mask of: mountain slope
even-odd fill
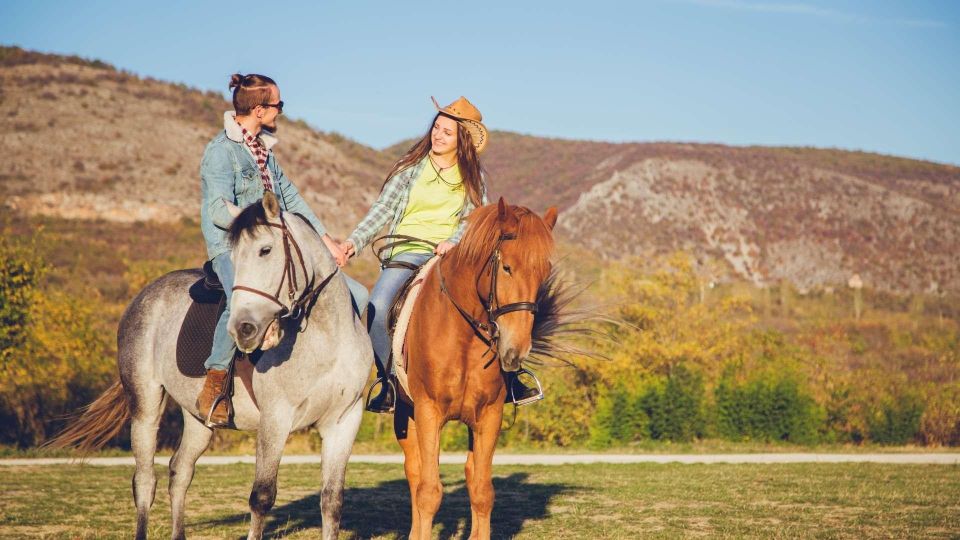
[[[704,273],[719,279],[734,276],[764,285],[785,278],[803,288],[843,285],[853,273],[859,273],[870,287],[900,291],[960,291],[960,167],[860,152],[808,148],[734,147],[712,144],[658,143],[612,143],[555,139],[495,131],[483,158],[491,195],[541,211],[552,205],[560,206],[559,237],[610,260],[628,256],[650,257],[680,249],[694,253]],[[199,163],[205,143],[222,128],[221,112],[229,107],[219,93],[199,91],[118,71],[100,62],[0,47],[0,143],[8,152],[10,166],[0,171],[1,204],[14,212],[123,222],[197,220],[199,213]],[[278,160],[331,230],[342,236],[360,219],[378,193],[383,175],[412,142],[407,140],[381,152],[332,134],[318,132],[303,123],[284,120],[279,129]]]
[[[709,258],[723,260],[734,274],[760,284],[787,278],[802,288],[842,284],[857,272],[872,286],[892,290],[960,290],[960,167],[859,152],[804,148],[736,147],[699,144],[645,143],[619,144],[557,140],[499,132],[491,136],[490,149],[485,158],[494,190],[509,200],[541,210],[550,203],[562,207],[558,231],[569,240],[588,247],[609,258],[656,255],[679,249],[693,252],[704,264]]]
[[[199,163],[206,143],[222,129],[222,113],[231,106],[216,92],[202,92],[180,85],[140,78],[98,62],[88,62],[76,58],[33,53],[14,48],[0,48],[0,83],[4,113],[0,117],[0,143],[13,157],[12,166],[0,174],[6,206],[28,213],[113,221],[175,221],[184,218],[199,219]],[[305,124],[281,119],[276,150],[279,163],[302,191],[306,199],[332,230],[343,234],[362,216],[375,194],[389,161],[379,152],[340,137],[316,132]]]

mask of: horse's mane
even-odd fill
[[[236,245],[244,234],[253,234],[256,228],[268,226],[268,222],[263,205],[259,201],[244,208],[238,216],[232,222],[227,232],[227,235],[231,246]]]
[[[471,266],[482,264],[489,258],[501,232],[498,221],[498,205],[490,204],[474,210],[468,217],[468,228],[457,248],[450,253],[453,264]],[[523,247],[521,265],[534,271],[545,274],[549,271],[554,245],[552,234],[541,217],[525,207],[511,206],[511,209],[518,218],[519,223],[516,241],[521,243]]]

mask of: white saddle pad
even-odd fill
[[[407,377],[407,359],[404,353],[405,336],[415,303],[422,288],[422,283],[434,265],[439,261],[441,257],[433,257],[422,266],[416,277],[411,283],[408,294],[401,308],[392,340],[392,353],[398,381],[401,387],[408,396],[410,395]]]

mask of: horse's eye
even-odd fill
[[[269,246],[265,246],[260,249],[259,254],[260,257],[263,257],[267,255],[271,252],[272,248]]]
[[[502,268],[508,275],[512,275],[512,269],[510,265],[508,265],[504,264]]]

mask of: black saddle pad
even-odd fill
[[[178,368],[182,374],[191,377],[204,377],[206,372],[203,364],[208,357],[212,348],[214,332],[219,316],[225,309],[225,298],[221,292],[219,303],[202,303],[194,301],[190,307],[178,334],[176,352],[176,359]]]

